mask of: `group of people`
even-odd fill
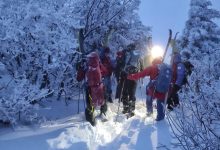
[[[81,81],[85,79],[86,102],[87,108],[86,106],[85,114],[86,120],[90,122],[94,126],[96,122],[94,114],[95,109],[99,108],[100,112],[100,115],[105,115],[107,110],[107,102],[113,103],[111,83],[111,77],[113,73],[115,77],[117,82],[115,98],[120,100],[118,101],[123,103],[123,114],[128,114],[129,118],[135,115],[135,108],[136,96],[135,96],[137,85],[137,80],[146,76],[150,76],[150,81],[146,89],[146,96],[147,94],[146,102],[147,116],[153,115],[153,100],[157,98],[157,114],[156,121],[164,120],[165,114],[165,104],[166,94],[168,94],[167,105],[167,109],[171,110],[175,107],[179,105],[178,92],[183,84],[185,73],[185,68],[181,60],[181,55],[178,53],[174,53],[171,60],[172,68],[172,74],[170,86],[168,91],[164,93],[159,92],[155,89],[155,85],[153,81],[157,79],[159,72],[159,65],[163,63],[161,56],[154,59],[149,67],[143,68],[143,61],[141,57],[141,51],[137,49],[135,44],[130,44],[123,50],[117,52],[117,57],[113,62],[110,56],[110,47],[102,47],[98,50],[92,52],[88,54],[85,61],[86,65],[82,65],[78,68],[77,75],[77,80]]]

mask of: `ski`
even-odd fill
[[[173,30],[169,29],[169,35],[167,43],[164,54],[163,53],[162,62],[163,62],[165,58],[167,52],[171,41],[172,39],[172,31]]]

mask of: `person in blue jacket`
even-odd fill
[[[174,107],[178,106],[179,104],[179,99],[178,92],[183,84],[183,82],[185,74],[185,67],[181,60],[181,55],[178,53],[174,53],[171,60],[172,66],[172,70],[173,72],[171,82],[171,86],[169,91],[169,95],[167,101],[167,109],[172,111]]]

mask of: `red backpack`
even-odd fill
[[[92,99],[93,106],[100,106],[104,104],[104,86],[102,82],[102,75],[99,61],[99,57],[97,53],[96,52],[92,52],[88,55],[87,56],[88,60],[87,65],[88,63],[88,69],[86,73],[87,81],[88,81],[88,85],[90,88],[90,95]]]

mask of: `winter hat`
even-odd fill
[[[162,57],[160,56],[158,57],[156,57],[152,62],[153,65],[161,64],[162,62]]]
[[[89,66],[96,67],[99,65],[99,57],[97,53],[98,52],[91,52],[91,53],[87,55],[88,63]]]

